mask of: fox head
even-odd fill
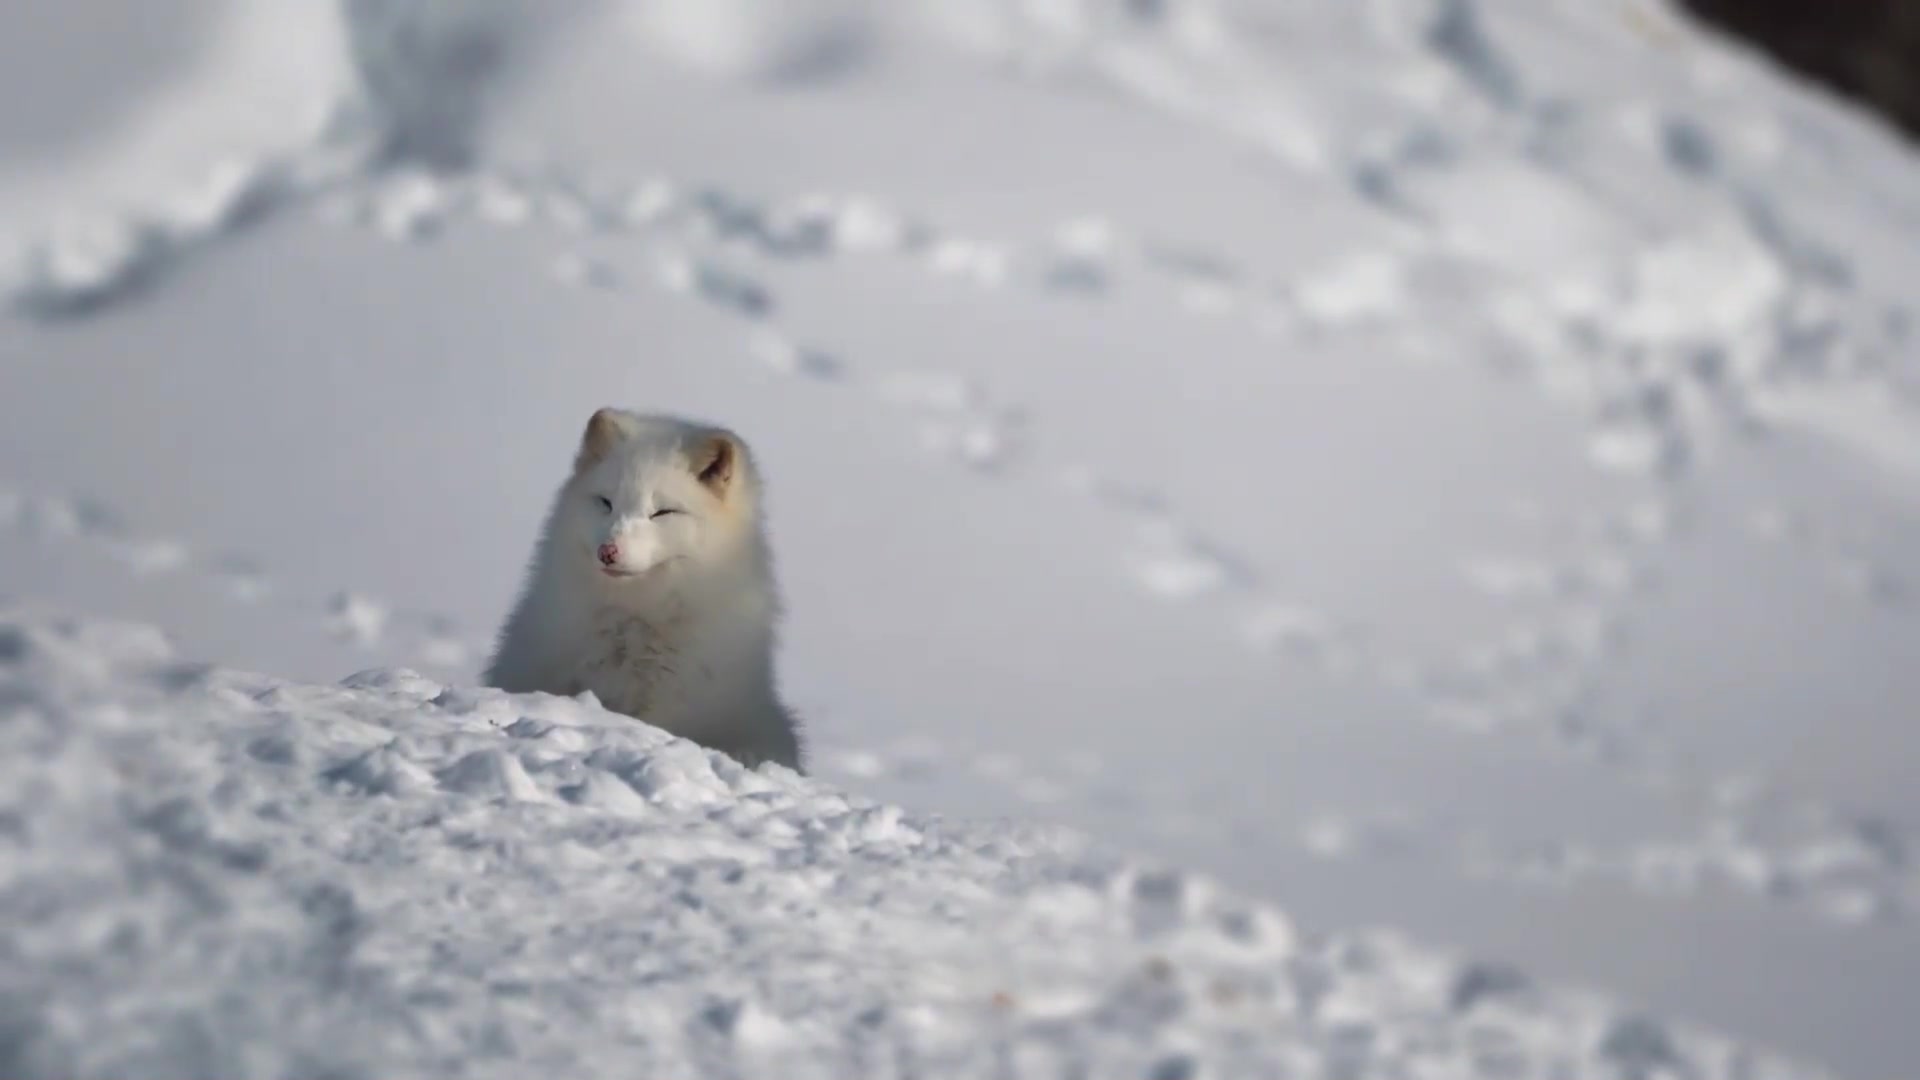
[[[571,477],[561,492],[554,537],[560,546],[559,554],[614,586],[628,585],[720,564],[748,550],[757,537],[757,480],[746,444],[730,431],[670,417],[602,407],[591,416],[581,437]]]

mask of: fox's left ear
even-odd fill
[[[690,466],[698,480],[716,496],[725,499],[729,493],[744,456],[744,450],[736,438],[728,432],[714,431],[705,435],[690,454]]]

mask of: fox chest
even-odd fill
[[[597,613],[590,632],[574,657],[570,691],[591,690],[606,708],[665,726],[665,722],[707,692],[715,678],[711,665],[702,661],[698,649],[693,648],[688,620],[683,612],[671,611],[647,615],[616,611]]]

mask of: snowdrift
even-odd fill
[[[1386,936],[1308,937],[1278,913],[1188,876],[1100,854],[1063,833],[936,821],[857,799],[773,766],[758,773],[583,701],[446,687],[404,670],[369,671],[326,687],[181,662],[148,627],[9,615],[0,621],[0,1066],[7,1077],[532,1075],[607,1076],[1245,1076],[1778,1077],[1814,1075],[1581,996],[1540,988],[1503,966],[1460,962]]]

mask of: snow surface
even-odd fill
[[[0,913],[1,1072],[22,1079],[71,1076],[955,1076],[1656,1076],[1779,1078],[1819,1075],[1585,996],[1540,988],[1509,968],[1464,962],[1384,934],[1303,936],[1275,909],[1224,892],[1206,878],[1112,857],[1056,830],[950,824],[842,793],[773,765],[757,771],[583,701],[448,687],[405,669],[366,671],[323,687],[180,661],[151,627],[10,615],[0,618]]]
[[[548,493],[588,412],[606,403],[706,414],[745,431],[768,464],[775,545],[790,608],[783,682],[809,721],[823,781],[930,813],[1066,825],[1279,904],[1309,927],[1382,926],[1866,1077],[1905,1076],[1920,1051],[1909,1004],[1920,995],[1920,662],[1920,163],[1885,131],[1688,26],[1656,0],[807,0],[342,3],[282,12],[234,0],[174,4],[163,32],[95,35],[155,17],[129,0],[89,0],[10,19],[0,91],[39,110],[0,133],[0,595],[163,626],[187,656],[324,684],[368,665],[417,667],[442,686],[469,687],[511,598]]]

